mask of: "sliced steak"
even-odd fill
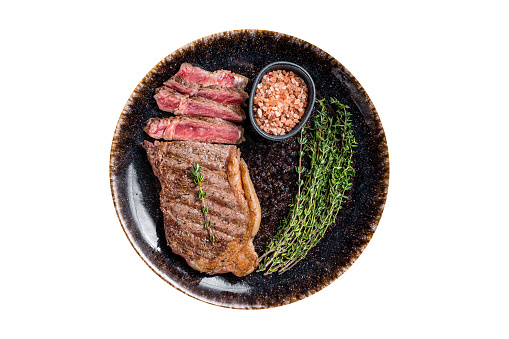
[[[186,140],[208,142],[212,143],[233,144],[239,144],[245,140],[243,133],[244,131],[242,127],[233,123],[217,118],[199,118],[178,116],[180,117],[160,118],[152,118],[148,120],[144,130],[149,136],[157,139],[172,140]]]
[[[212,72],[208,71],[192,65],[188,63],[183,63],[180,68],[177,74],[183,77],[184,79],[198,83],[205,86],[212,85],[220,85],[226,87],[233,87],[237,88],[244,89],[248,82],[248,78],[239,74],[233,73],[227,70],[219,70]]]
[[[211,274],[231,272],[238,276],[244,276],[252,272],[258,265],[259,260],[252,241],[258,230],[261,218],[260,206],[245,163],[240,157],[240,151],[236,146],[205,143],[192,141],[154,142],[144,141],[143,146],[146,151],[154,173],[158,177],[161,184],[160,201],[164,219],[165,237],[173,252],[183,257],[191,267],[201,272]],[[192,165],[199,163],[203,175],[202,188],[206,192],[205,205],[210,208],[207,217],[211,224],[210,231],[216,239],[211,242],[208,231],[204,227],[205,219],[198,196],[199,187],[195,184],[191,175]]]
[[[200,96],[223,104],[244,105],[248,95],[244,90],[232,87],[225,87],[218,85],[213,85],[205,86],[193,81],[187,80],[177,73],[163,84],[183,94],[191,96]]]
[[[158,107],[164,111],[171,112],[177,115],[219,118],[225,120],[240,123],[245,119],[245,111],[238,105],[226,105],[204,98],[197,96],[190,96],[186,94],[182,94],[168,87],[164,86],[157,89],[154,98],[156,99]]]

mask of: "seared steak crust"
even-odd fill
[[[258,257],[254,249],[252,241],[258,230],[261,217],[260,207],[244,161],[240,157],[240,150],[235,145],[223,145],[189,141],[159,142],[144,141],[143,146],[146,151],[155,175],[159,178],[161,185],[160,198],[164,221],[166,239],[173,252],[184,257],[188,264],[196,270],[210,274],[231,272],[238,276],[243,276],[252,272],[258,265]],[[214,242],[210,241],[208,232],[204,227],[204,216],[201,210],[201,203],[198,197],[198,186],[194,183],[190,174],[194,163],[198,163],[202,169],[203,178],[202,187],[207,194],[205,200],[209,210],[208,217],[212,224],[211,231],[215,238]]]

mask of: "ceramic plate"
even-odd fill
[[[389,175],[389,160],[385,134],[375,107],[362,87],[350,72],[338,61],[317,47],[298,38],[275,32],[256,30],[237,30],[212,35],[192,42],[167,56],[144,77],[131,95],[120,116],[113,139],[110,161],[110,182],[115,207],[121,224],[131,244],[147,265],[160,277],[178,290],[207,303],[232,308],[266,308],[280,306],[300,300],[324,288],[346,271],[360,255],[375,231],[382,214],[387,195]],[[159,183],[152,170],[141,144],[148,137],[143,131],[144,124],[150,117],[164,117],[170,115],[159,110],[153,97],[156,88],[178,71],[181,63],[188,62],[209,70],[226,69],[247,76],[251,81],[246,88],[248,94],[256,74],[266,65],[279,60],[293,62],[305,68],[315,80],[317,99],[335,97],[351,107],[354,134],[358,144],[354,160],[355,175],[350,195],[335,223],[329,227],[324,238],[309,252],[308,256],[289,271],[282,274],[265,275],[260,271],[241,278],[228,274],[210,276],[191,269],[182,258],[172,253],[165,241],[162,214],[159,208]],[[248,119],[243,123],[247,140],[240,145],[241,153],[247,164],[262,207],[262,224],[254,242],[256,252],[261,254],[266,244],[288,212],[288,205],[297,192],[295,166],[298,160],[298,146],[295,136],[283,142],[271,142],[259,138],[251,127]]]

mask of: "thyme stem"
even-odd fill
[[[201,203],[201,210],[204,216],[204,227],[208,232],[210,242],[215,242],[215,237],[212,233],[211,228],[211,222],[208,217],[209,209],[205,204],[204,201],[206,197],[206,192],[202,189],[202,184],[204,177],[201,172],[201,168],[198,163],[194,163],[192,172],[191,170],[191,175],[195,184],[197,185],[199,189],[198,193],[198,197]]]
[[[301,131],[299,142],[298,192],[291,206],[290,213],[282,223],[277,233],[267,245],[265,252],[260,258],[260,265],[258,270],[270,274],[276,272],[282,273],[290,269],[307,256],[309,252],[323,237],[329,225],[333,224],[342,206],[343,200],[348,198],[345,194],[351,187],[351,179],[355,173],[353,166],[353,159],[354,149],[357,145],[351,127],[351,114],[346,110],[350,108],[340,103],[336,98],[331,98],[330,103],[337,107],[335,115],[328,115],[325,99],[317,100],[321,108],[317,113],[310,128],[309,141],[304,136],[304,131]],[[302,163],[303,156],[309,157],[310,163],[309,169],[303,168]]]

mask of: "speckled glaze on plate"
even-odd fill
[[[220,33],[199,39],[175,51],[160,62],[143,78],[130,97],[120,116],[112,142],[110,161],[110,182],[114,204],[121,224],[131,244],[147,265],[164,280],[177,289],[204,302],[225,307],[244,309],[255,309],[282,306],[302,299],[319,291],[334,281],[352,265],[369,242],[379,223],[387,196],[389,177],[389,157],[384,131],[375,107],[362,87],[350,72],[334,58],[317,47],[298,38],[275,32],[259,30],[239,30]],[[155,89],[174,74],[182,62],[189,62],[209,70],[227,69],[251,78],[245,92],[250,91],[254,77],[265,65],[278,60],[293,62],[305,68],[315,80],[317,99],[335,97],[351,107],[354,132],[358,145],[354,160],[355,175],[350,195],[335,223],[329,227],[325,236],[306,258],[285,274],[266,275],[259,271],[241,278],[228,274],[210,276],[191,269],[182,258],[172,253],[165,242],[162,213],[159,208],[159,183],[152,170],[141,144],[143,140],[150,139],[143,131],[144,123],[151,117],[164,117],[170,115],[159,110],[153,97]],[[288,205],[297,191],[295,167],[298,159],[298,145],[295,137],[279,142],[265,140],[255,133],[248,119],[243,123],[247,141],[240,145],[241,153],[247,164],[262,207],[262,221],[260,230],[254,241],[255,249],[260,255],[266,244],[288,212]]]

